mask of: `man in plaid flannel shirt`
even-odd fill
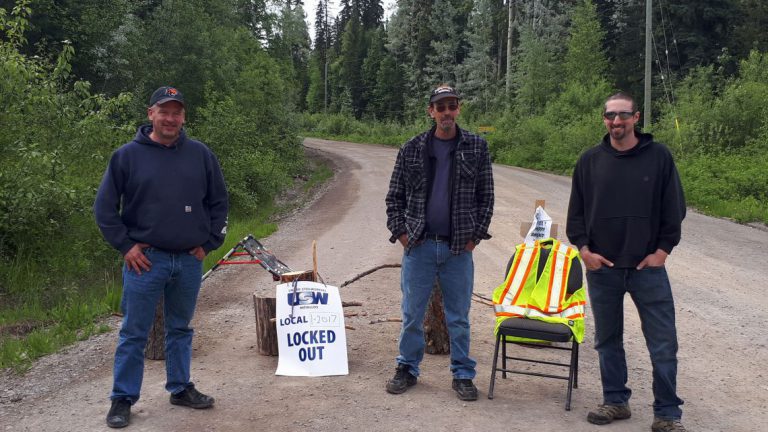
[[[401,331],[395,376],[386,383],[388,393],[399,394],[416,384],[425,344],[423,326],[424,316],[436,276],[442,290],[446,320],[450,338],[452,385],[460,400],[477,400],[477,390],[472,381],[475,376],[475,360],[469,357],[470,335],[469,313],[473,288],[474,269],[472,251],[481,240],[490,238],[488,230],[493,211],[494,195],[491,161],[486,140],[458,127],[456,119],[460,112],[459,95],[451,86],[441,85],[432,91],[427,112],[436,124],[432,129],[409,140],[398,153],[386,199],[388,228],[392,235],[389,242],[399,241],[404,249],[401,276],[403,326]]]

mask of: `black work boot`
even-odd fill
[[[473,401],[477,400],[478,396],[478,391],[476,387],[473,383],[471,379],[453,379],[452,387],[457,393],[458,399],[465,401]]]
[[[117,398],[112,400],[111,407],[106,418],[107,425],[112,428],[122,428],[128,426],[130,419],[130,415],[131,403],[129,399],[125,398]]]
[[[417,382],[417,378],[409,372],[410,367],[403,364],[399,364],[396,370],[394,377],[387,382],[386,387],[387,392],[394,394],[400,394],[405,392],[409,387],[414,386]]]
[[[190,384],[186,389],[176,394],[172,394],[170,397],[170,404],[190,407],[196,409],[204,409],[212,407],[215,401],[213,397],[208,396],[196,390],[193,384]]]

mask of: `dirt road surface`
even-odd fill
[[[131,431],[499,431],[504,430],[575,431],[648,431],[652,418],[651,369],[635,308],[627,298],[625,335],[633,418],[599,428],[585,422],[587,411],[601,401],[598,364],[592,345],[593,322],[588,315],[586,337],[581,353],[579,388],[574,390],[572,412],[564,411],[565,381],[518,376],[497,380],[494,400],[487,399],[493,348],[493,310],[487,305],[472,303],[472,354],[478,362],[476,383],[482,393],[478,402],[460,402],[452,391],[448,357],[426,355],[419,384],[402,395],[387,395],[383,384],[394,372],[399,323],[370,324],[371,320],[399,316],[399,269],[383,269],[342,289],[342,300],[362,302],[362,306],[348,309],[360,314],[345,321],[356,329],[347,331],[349,367],[348,376],[311,378],[274,376],[278,358],[257,355],[252,293],[274,294],[274,282],[259,266],[224,266],[204,283],[195,320],[193,379],[201,390],[215,396],[217,403],[213,410],[196,411],[170,405],[164,387],[164,363],[147,362],[142,397],[133,408]],[[768,427],[768,301],[767,294],[768,232],[703,215],[690,211],[684,223],[682,242],[667,261],[676,301],[679,342],[679,394],[684,400],[684,422],[693,431],[765,431]],[[332,159],[337,175],[314,202],[282,223],[278,231],[262,241],[294,269],[312,269],[311,241],[317,239],[320,272],[325,281],[337,285],[374,266],[400,262],[401,248],[387,242],[384,198],[396,152],[394,148],[306,139],[308,151]],[[0,431],[103,431],[105,424],[116,331],[112,331],[40,360],[24,377],[5,372],[0,374]],[[563,230],[570,186],[569,178],[495,165],[496,205],[491,229],[492,239],[481,243],[475,253],[475,291],[488,297],[503,278],[504,267],[519,237],[519,224],[532,218],[534,199],[546,199],[548,212]],[[116,328],[118,321],[115,317],[108,322]]]

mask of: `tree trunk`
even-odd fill
[[[254,292],[253,296],[256,324],[256,336],[258,353],[267,356],[278,356],[278,344],[275,319],[276,315],[276,299],[273,297],[259,297]]]
[[[155,315],[153,324],[150,330],[145,352],[145,358],[152,360],[161,360],[165,359],[164,315],[164,299],[162,295],[155,309]]]
[[[429,303],[423,324],[426,345],[425,352],[429,354],[450,354],[450,341],[447,329],[443,304],[443,298],[439,283],[436,279],[431,295]]]

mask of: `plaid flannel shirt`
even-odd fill
[[[451,237],[450,248],[453,254],[461,253],[470,239],[477,244],[482,240],[491,238],[488,229],[493,212],[494,198],[494,190],[491,161],[487,143],[483,138],[457,127],[459,138],[454,155],[451,212]],[[393,243],[405,232],[408,236],[407,251],[424,235],[428,181],[425,167],[426,147],[434,134],[434,128],[409,140],[400,150],[397,157],[386,198],[387,212],[387,226],[392,235],[389,240]]]

